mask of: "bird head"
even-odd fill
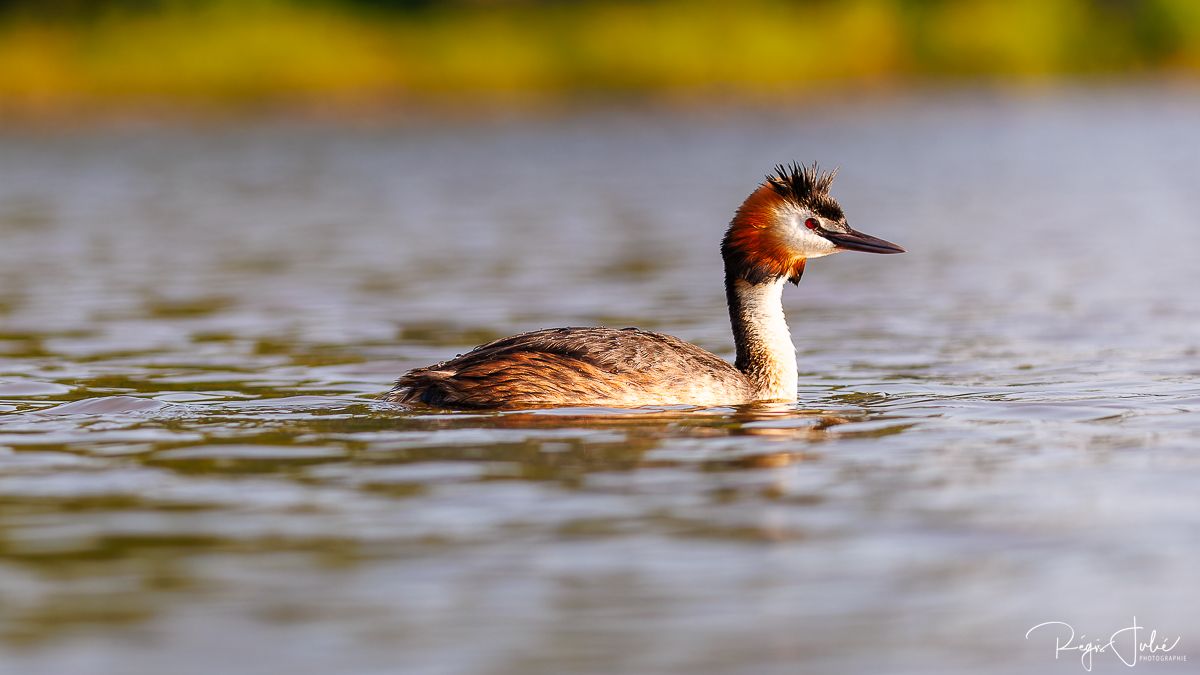
[[[849,226],[841,206],[828,192],[837,171],[821,172],[816,164],[805,166],[794,163],[778,166],[738,209],[722,243],[728,273],[756,284],[784,277],[798,284],[806,260],[844,251],[858,251],[876,253],[903,253],[904,249],[893,243],[857,231]]]

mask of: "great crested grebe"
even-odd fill
[[[726,294],[736,348],[735,365],[676,337],[632,328],[572,327],[533,331],[487,343],[451,360],[405,373],[383,398],[391,402],[454,408],[509,408],[527,406],[595,406],[628,407],[679,404],[709,406],[764,402],[795,402],[797,398],[797,369],[795,351],[782,308],[781,295],[786,280],[798,285],[807,260],[847,250],[889,254],[905,252],[899,245],[850,229],[839,204],[828,193],[835,174],[795,163],[779,167],[741,204],[722,240]]]

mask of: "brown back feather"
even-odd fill
[[[393,402],[452,407],[509,407],[541,404],[620,405],[622,401],[660,391],[668,398],[673,390],[681,390],[705,378],[726,387],[750,389],[743,375],[721,358],[672,336],[633,329],[587,328],[561,328],[530,332],[491,342],[453,359],[430,367],[416,369],[401,377],[385,398]]]

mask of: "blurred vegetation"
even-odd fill
[[[784,95],[825,87],[877,85],[945,78],[1043,80],[1060,77],[1159,74],[1193,76],[1200,73],[1200,3],[1193,0],[904,0],[782,1],[649,0],[641,2],[588,2],[375,0],[0,0],[0,112],[163,102],[186,105],[279,102],[361,103],[423,100],[449,96],[479,101],[549,97],[576,92]]]

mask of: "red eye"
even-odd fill
[[[809,230],[817,229],[819,225],[817,219],[811,217],[805,220],[805,225]]]

